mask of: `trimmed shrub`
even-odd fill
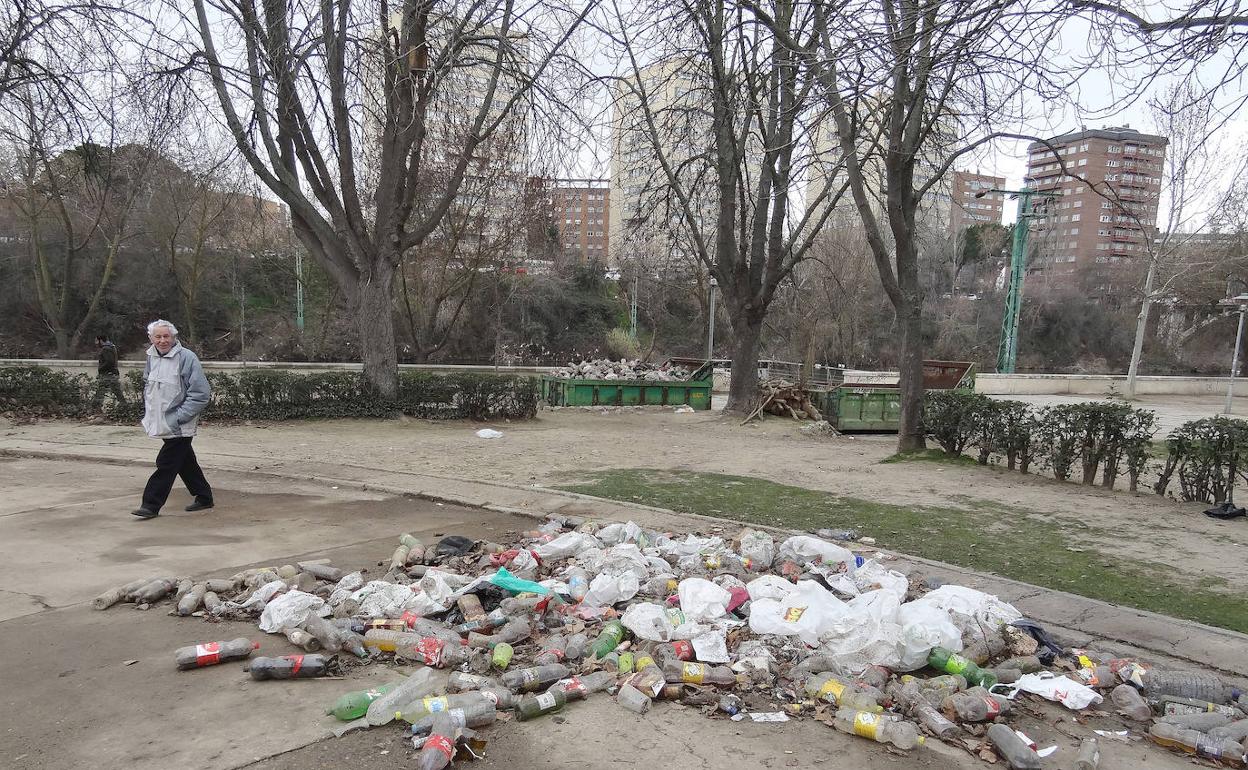
[[[424,419],[525,419],[535,417],[539,395],[537,378],[483,373],[400,372],[398,392],[394,400],[377,397],[359,372],[299,373],[274,370],[248,370],[237,373],[208,373],[214,394],[204,413],[207,418],[228,419],[283,420],[317,418],[392,417],[401,413]],[[71,376],[38,366],[0,369],[0,410],[46,416],[78,416],[91,412],[92,380],[84,375]],[[137,421],[142,415],[142,374],[130,371],[123,380],[130,401],[125,405],[110,403],[105,410],[108,417],[121,421]]]
[[[947,454],[955,456],[961,455],[977,434],[981,413],[991,408],[988,397],[972,393],[957,391],[933,391],[925,394],[923,420],[925,432],[937,441]]]
[[[1178,474],[1181,500],[1216,504],[1233,500],[1233,490],[1236,479],[1244,473],[1245,463],[1248,458],[1248,422],[1222,417],[1215,417],[1188,422],[1175,431],[1167,440],[1168,455],[1154,489],[1157,494],[1165,495],[1174,476]]]

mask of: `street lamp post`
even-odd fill
[[[715,325],[716,309],[716,290],[718,285],[716,278],[711,277],[709,287],[709,306],[708,329],[706,353],[706,360],[709,361],[713,359],[713,352]]]
[[[1245,324],[1245,315],[1248,310],[1248,293],[1244,293],[1226,301],[1222,304],[1239,307],[1239,318],[1232,360],[1224,413],[1228,415],[1232,414],[1235,380],[1239,366],[1239,352],[1241,347]]]

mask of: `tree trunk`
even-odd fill
[[[57,352],[57,358],[62,359],[71,359],[71,349],[68,329],[58,327],[53,329],[53,333]]]
[[[363,277],[355,288],[352,307],[360,345],[360,356],[366,381],[382,396],[392,398],[397,394],[397,353],[392,305],[393,269],[383,260],[379,260],[370,277]]]
[[[1137,320],[1134,342],[1129,367],[1126,385],[1126,398],[1135,398],[1136,384],[1138,371],[1142,356],[1142,350],[1147,330],[1150,307],[1157,269],[1157,262],[1154,257],[1149,264],[1140,309]]]
[[[898,309],[901,343],[899,374],[900,420],[897,451],[902,452],[924,449],[926,445],[921,423],[923,404],[923,346],[921,336],[921,305],[912,298],[908,298],[903,307]]]
[[[734,335],[728,402],[724,411],[746,413],[750,410],[758,392],[758,363],[762,324],[761,320],[753,320],[748,312],[732,312],[732,317],[742,319],[733,325]]]

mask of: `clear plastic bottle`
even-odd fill
[[[210,615],[215,615],[223,603],[216,592],[207,591],[203,598],[203,602],[204,610]]]
[[[411,623],[411,631],[422,636],[439,638],[453,642],[458,642],[462,636],[446,624],[426,618],[419,618]]]
[[[582,676],[576,676],[560,680],[547,689],[559,688],[563,691],[568,701],[583,700],[591,694],[605,690],[616,681],[616,677],[610,672],[601,671]]]
[[[1207,733],[1216,728],[1224,727],[1232,722],[1232,717],[1227,714],[1212,712],[1192,714],[1178,714],[1159,717],[1157,721],[1173,725],[1185,729],[1191,729],[1203,733]]]
[[[987,736],[1009,767],[1013,770],[1041,770],[1042,766],[1040,758],[1032,748],[1012,729],[1005,724],[995,723],[988,728]]]
[[[497,719],[497,711],[487,699],[467,707],[452,709],[445,712],[430,715],[411,724],[410,733],[414,736],[424,736],[429,734],[435,720],[441,719],[445,724],[447,720],[456,728],[461,729],[466,727],[474,729],[491,726]]]
[[[933,668],[946,673],[962,676],[971,685],[990,687],[996,683],[995,678],[988,672],[982,670],[974,662],[943,647],[937,646],[930,651],[928,662]]]
[[[199,583],[194,585],[185,595],[180,598],[178,602],[177,611],[180,616],[188,616],[198,610],[203,601],[204,595],[208,592],[205,584]]]
[[[187,670],[214,665],[228,661],[246,659],[255,650],[259,648],[259,643],[241,637],[233,640],[203,643],[180,648],[175,651],[175,662],[178,670]]]
[[[566,660],[571,661],[577,661],[584,657],[585,653],[588,648],[589,642],[587,635],[583,633],[578,633],[569,637],[564,651]]]
[[[535,596],[533,597],[512,597],[503,599],[500,603],[499,608],[507,617],[515,617],[534,612],[538,606],[548,598],[545,596]]]
[[[1164,696],[1176,696],[1210,702],[1217,704],[1227,704],[1239,699],[1240,689],[1227,684],[1215,674],[1199,671],[1167,671],[1149,670],[1143,675],[1144,692],[1153,697]]]
[[[342,721],[351,721],[363,717],[372,703],[394,688],[395,684],[387,683],[375,688],[347,693],[340,697],[326,710],[326,714],[331,715]]]
[[[486,698],[494,704],[497,709],[504,710],[514,709],[519,704],[520,696],[512,691],[501,686],[485,687],[478,691]]]
[[[651,704],[651,697],[646,693],[636,688],[629,684],[624,684],[619,690],[616,695],[616,699],[619,704],[625,708],[638,714],[643,714],[647,712]]]
[[[430,726],[430,733],[417,757],[417,770],[443,770],[451,764],[455,753],[456,738],[460,729],[456,719],[448,714],[443,713],[435,715]]]
[[[553,663],[560,663],[566,658],[566,652],[567,638],[561,635],[556,634],[547,638],[543,645],[543,650],[534,660],[535,665],[543,665]]]
[[[340,631],[338,637],[343,650],[364,659],[369,654],[362,635],[356,633],[351,631]]]
[[[1164,723],[1156,723],[1150,728],[1149,737],[1157,744],[1218,761],[1229,766],[1241,768],[1245,766],[1244,746],[1230,738],[1218,738],[1205,735],[1196,730],[1184,729],[1175,725]]]
[[[837,706],[867,712],[877,713],[883,710],[875,696],[864,691],[830,673],[826,672],[810,676],[805,683],[805,692],[810,697],[823,700]]]
[[[1228,738],[1243,743],[1248,739],[1248,719],[1239,719],[1224,726],[1211,729],[1208,734],[1214,738]]]
[[[318,652],[322,647],[320,641],[306,630],[298,628],[286,628],[284,634],[291,643],[309,653]]]
[[[493,678],[469,673],[453,672],[448,679],[447,688],[449,692],[463,692],[498,686],[498,682]]]
[[[946,700],[944,706],[946,711],[952,710],[956,714],[959,721],[966,722],[981,722],[994,720],[1000,715],[1008,713],[1011,708],[1010,701],[1005,697],[990,694],[978,688],[974,688],[966,692],[956,693]]]
[[[468,646],[480,649],[491,649],[496,645],[502,643],[515,644],[528,638],[532,633],[532,627],[527,619],[515,618],[507,622],[497,633],[490,635],[472,633],[468,634]]]
[[[883,690],[892,678],[892,671],[882,666],[872,665],[867,667],[857,679],[857,681],[874,688],[878,690]]]
[[[481,703],[488,703],[491,708],[495,708],[494,702],[485,696],[480,691],[437,696],[430,696],[410,701],[396,709],[395,719],[413,723],[417,722],[431,715],[456,709],[466,709],[475,705],[479,708]]]
[[[502,684],[513,691],[522,692],[533,692],[546,689],[557,681],[566,678],[571,674],[571,670],[566,666],[561,664],[549,664],[542,666],[515,670],[507,672],[501,678]]]
[[[668,683],[710,684],[720,686],[735,686],[737,682],[736,676],[728,666],[711,666],[706,664],[693,662],[685,662],[668,657],[662,664],[663,676]]]
[[[569,593],[574,603],[580,603],[588,592],[589,584],[589,578],[588,574],[584,569],[577,567],[572,567],[567,570],[565,574]]]
[[[1152,717],[1152,709],[1145,700],[1134,687],[1128,684],[1120,684],[1111,691],[1111,700],[1120,712],[1130,719],[1137,721],[1149,721]]]
[[[911,679],[904,684],[895,680],[889,684],[886,691],[903,713],[914,719],[932,734],[943,739],[957,732],[958,726],[948,719],[934,706],[922,697],[922,692],[917,680]]]
[[[845,733],[862,737],[881,743],[889,743],[900,749],[907,750],[915,748],[925,742],[914,724],[900,719],[895,716],[856,710],[851,708],[838,708],[833,724],[835,728]]]
[[[375,726],[387,724],[393,720],[396,710],[404,704],[431,694],[438,688],[438,677],[431,668],[421,668],[400,682],[392,689],[370,705],[366,714],[369,724]]]
[[[135,592],[135,601],[139,603],[149,603],[157,601],[163,598],[175,590],[176,584],[174,580],[166,578],[162,578],[151,581]]]
[[[1209,713],[1222,713],[1234,717],[1239,717],[1243,713],[1236,706],[1224,705],[1207,701],[1177,696],[1166,695],[1150,701],[1155,711],[1164,716],[1186,714]]]
[[[563,708],[567,702],[567,696],[561,688],[552,687],[539,694],[530,693],[522,697],[516,708],[517,718],[521,721],[525,721],[557,711]]]
[[[342,648],[339,629],[327,620],[311,614],[302,627],[318,640],[325,651],[332,653],[340,652]],[[367,636],[365,642],[367,646]]]
[[[257,657],[250,660],[248,667],[251,677],[256,680],[314,678],[326,675],[338,669],[337,657],[318,654],[292,655],[276,657]]]
[[[1094,738],[1087,738],[1081,744],[1074,765],[1075,770],[1098,770],[1100,762],[1100,754],[1097,742]]]

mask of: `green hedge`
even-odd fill
[[[376,396],[358,371],[304,374],[270,370],[246,370],[237,374],[217,373],[207,374],[213,389],[212,399],[204,414],[206,418],[273,420],[356,417],[390,417],[400,413],[424,419],[524,419],[536,416],[539,393],[537,377],[468,373],[440,374],[425,372],[400,372],[398,394],[393,400]],[[0,411],[32,416],[82,416],[92,412],[93,379],[85,375],[70,376],[41,366],[0,368]],[[142,416],[142,377],[140,372],[128,372],[123,381],[129,402],[125,407],[109,399],[104,407],[106,416],[121,421],[137,421]]]

